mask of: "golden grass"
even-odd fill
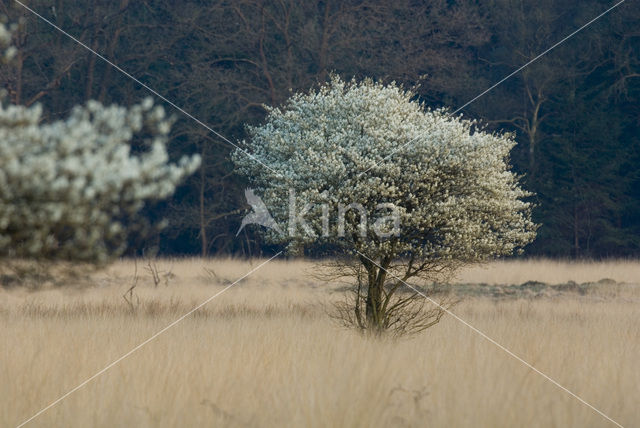
[[[472,427],[553,426],[596,427],[614,425],[451,317],[413,339],[394,341],[369,339],[339,328],[325,313],[326,304],[340,295],[335,287],[313,281],[307,273],[317,267],[310,261],[273,261],[33,421],[28,426],[112,427],[270,426],[313,427],[442,426]],[[68,287],[35,291],[0,288],[0,426],[15,426],[258,264],[243,261],[190,259],[158,262],[160,270],[173,272],[168,286],[154,287],[141,262],[134,310],[121,297],[131,284],[135,264],[124,260],[92,276],[93,288]],[[586,282],[609,278],[630,284],[603,285],[607,292],[571,293],[540,299],[515,299],[468,298],[453,311],[625,426],[637,426],[640,397],[640,286],[640,262],[621,262],[582,264],[538,261],[497,263],[461,272],[458,281],[497,284],[521,283],[530,280],[553,282]],[[203,266],[215,271],[214,277],[203,270]]]
[[[519,284],[529,281],[539,281],[549,283],[555,283],[571,281],[582,283],[591,281],[595,282],[602,279],[612,279],[618,282],[624,282],[633,283],[640,282],[640,262],[636,260],[615,260],[598,262],[582,261],[571,261],[536,259],[526,260],[505,260],[463,269],[456,277],[458,282],[482,282],[492,284],[500,283],[513,284]]]

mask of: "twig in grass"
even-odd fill
[[[148,259],[145,268],[151,276],[155,287],[158,287],[161,282],[166,286],[170,285],[169,284],[169,280],[175,277],[170,268],[168,271],[163,271],[158,268],[156,261],[152,259]]]
[[[229,281],[224,280],[218,276],[212,268],[203,267],[203,270],[215,281],[220,284],[224,284]]]
[[[134,290],[137,286],[138,279],[137,260],[134,259],[134,271],[133,282],[130,288],[123,294],[123,298],[130,307],[132,311],[136,309],[136,307],[140,304],[140,300],[138,294],[134,294]],[[135,299],[135,304],[134,302]]]

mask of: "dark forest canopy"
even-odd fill
[[[235,143],[244,137],[244,124],[258,124],[265,118],[265,105],[277,106],[291,95],[325,81],[332,71],[346,78],[367,76],[385,82],[395,81],[414,91],[429,106],[446,106],[455,110],[614,4],[610,1],[586,0],[555,1],[347,0],[303,1],[87,0],[82,2],[30,0],[29,6]],[[518,142],[511,159],[526,188],[536,193],[534,220],[541,224],[537,240],[526,249],[528,255],[576,257],[640,256],[640,8],[637,1],[629,0],[461,111],[467,117],[483,119],[490,129],[515,131]],[[229,154],[234,147],[178,111],[170,147],[175,155],[197,152],[203,157],[203,166],[168,204],[147,209],[147,217],[168,217],[171,225],[161,234],[134,244],[137,249],[158,246],[163,254],[260,254],[263,248],[255,229],[246,228],[235,238],[244,207],[244,184],[234,172]],[[14,22],[23,17],[15,41],[19,51],[14,64],[0,68],[0,78],[11,102],[26,105],[42,102],[49,120],[66,116],[72,106],[94,98],[104,103],[134,104],[149,95],[148,91],[13,1],[0,1],[0,10]]]

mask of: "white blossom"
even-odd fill
[[[103,260],[120,252],[126,242],[126,226],[136,215],[147,200],[159,200],[170,196],[181,181],[199,167],[200,159],[196,156],[182,158],[178,164],[169,163],[166,144],[171,121],[167,119],[161,107],[153,107],[153,102],[149,97],[142,104],[128,108],[117,106],[104,106],[95,101],[74,108],[67,119],[50,123],[41,123],[42,108],[38,105],[27,107],[0,103],[0,219],[0,255],[18,257],[83,259],[88,260]],[[132,138],[143,130],[150,141],[139,140],[147,148],[133,155],[131,151]],[[0,43],[6,39],[6,28],[0,23]]]
[[[320,206],[325,203],[334,214],[340,205],[361,204],[371,215],[380,204],[394,204],[400,213],[401,234],[382,239],[376,235],[371,221],[365,239],[357,233],[347,233],[342,239],[335,230],[327,236],[300,233],[294,237],[269,231],[268,236],[272,241],[295,249],[312,244],[328,244],[362,252],[377,261],[382,257],[412,257],[422,261],[453,259],[469,262],[513,253],[534,239],[536,227],[530,219],[531,205],[522,199],[531,195],[519,186],[517,176],[509,170],[508,155],[515,143],[512,135],[485,132],[476,122],[455,117],[443,109],[431,110],[413,100],[414,94],[391,84],[386,86],[369,80],[345,82],[333,75],[330,83],[306,94],[294,94],[282,108],[271,108],[264,124],[248,128],[249,139],[241,145],[270,170],[238,150],[232,156],[238,168],[265,202],[277,222],[286,223],[289,208],[288,189],[294,189],[300,204],[311,203],[318,209],[305,218],[315,231],[321,230]],[[357,232],[359,217],[353,211],[347,218],[347,228]]]

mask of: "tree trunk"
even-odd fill
[[[385,306],[384,303],[383,290],[389,265],[389,260],[383,259],[380,263],[381,268],[369,261],[365,266],[368,273],[368,283],[365,312],[368,328],[371,332],[380,333],[384,330],[386,315],[384,310]]]
[[[200,167],[199,198],[199,220],[201,244],[201,257],[206,258],[208,252],[207,225],[207,219],[205,213],[205,201],[206,179],[204,162]],[[205,158],[205,147],[204,142],[202,146],[201,157],[204,161]]]
[[[530,121],[528,133],[529,141],[529,172],[532,177],[535,174],[537,149],[536,145],[538,137],[538,131],[540,124],[540,111],[543,101],[542,97],[540,95],[534,104],[533,98],[531,98],[532,103],[534,107]]]
[[[367,325],[373,330],[379,331],[381,328],[381,312],[382,306],[381,302],[382,290],[375,278],[372,282],[370,279],[368,286],[366,304],[366,311]]]
[[[578,259],[580,256],[579,233],[579,220],[578,213],[577,204],[574,204],[573,223],[574,246],[574,258]]]
[[[318,59],[319,68],[318,79],[319,82],[323,82],[326,78],[327,70],[327,65],[328,61],[327,57],[328,53],[328,43],[330,35],[329,33],[330,31],[330,1],[326,1],[324,7],[324,17],[322,23],[322,35],[320,43]]]

